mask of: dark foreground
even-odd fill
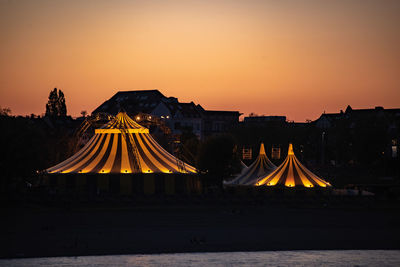
[[[115,201],[79,203],[56,202],[52,205],[28,204],[9,205],[3,209],[0,233],[0,258],[25,257],[127,254],[183,252],[253,251],[280,250],[373,249],[400,249],[400,210],[397,202],[368,200],[341,200],[329,203],[319,202],[313,206],[313,200],[299,202],[295,199],[277,202],[242,202],[236,199],[235,201],[181,201],[167,204],[155,201],[138,205],[138,203]]]

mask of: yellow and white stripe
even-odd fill
[[[259,186],[264,185],[269,186],[284,185],[288,187],[302,186],[310,188],[315,186],[326,187],[332,186],[330,184],[314,174],[299,162],[294,153],[292,144],[289,144],[288,156],[282,164],[274,171],[269,174],[262,177],[254,183],[255,186]]]
[[[192,166],[182,162],[162,148],[150,135],[147,128],[143,127],[134,121],[125,113],[121,112],[111,121],[99,129],[96,130],[95,134],[84,147],[73,156],[58,164],[46,170],[49,173],[132,173],[136,172],[147,173],[197,173],[196,169]],[[131,147],[136,151],[130,151],[127,142],[132,142]],[[133,166],[140,166],[140,170],[135,169]],[[138,164],[132,164],[136,160]],[[179,167],[183,163],[184,168]]]

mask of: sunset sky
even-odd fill
[[[237,110],[247,115],[251,112],[267,115],[284,115],[295,121],[315,120],[323,112],[337,112],[350,104],[354,108],[367,108],[381,105],[387,108],[400,107],[400,1],[370,0],[302,1],[217,1],[161,1],[42,1],[38,0],[26,1],[0,0],[0,107],[10,107],[13,115],[44,114],[49,91],[56,86],[64,91],[69,115],[78,116],[82,110],[92,111],[119,90],[158,89],[166,96],[174,96],[183,102],[193,101],[207,109],[220,110]]]

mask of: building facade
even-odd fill
[[[201,139],[211,135],[226,132],[232,127],[239,123],[239,117],[241,114],[237,111],[212,111],[206,110],[200,105],[193,102],[187,103],[179,102],[177,98],[164,96],[159,90],[137,90],[133,91],[121,91],[117,93],[94,110],[92,114],[103,112],[115,115],[121,110],[138,120],[145,119],[137,114],[146,114],[146,120],[156,119],[166,125],[171,131],[172,135],[180,135],[185,132],[191,132]]]

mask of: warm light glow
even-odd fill
[[[84,147],[73,156],[58,164],[46,170],[49,173],[64,173],[75,172],[76,166],[84,166],[84,169],[79,170],[79,173],[111,173],[132,173],[130,158],[128,150],[137,146],[137,162],[141,172],[146,173],[160,172],[165,173],[181,172],[184,173],[196,173],[196,169],[188,164],[184,164],[185,170],[180,170],[175,157],[170,154],[157,143],[145,129],[131,119],[126,113],[121,112],[116,115],[114,119],[100,128]],[[120,169],[115,168],[117,158],[119,162],[118,164]],[[127,133],[122,138],[121,133],[125,133],[125,129]],[[173,169],[169,169],[164,166],[170,166]],[[130,147],[128,142],[131,142],[132,147]],[[145,158],[151,161],[145,160]]]
[[[95,133],[97,134],[116,133],[121,133],[121,130],[119,129],[95,129]],[[141,128],[139,129],[126,129],[125,132],[130,133],[149,133],[149,130],[146,128]]]
[[[261,155],[265,155],[266,153],[265,154],[264,144],[262,143],[261,142],[259,154]]]
[[[294,155],[293,146],[290,142],[288,150],[288,155]]]
[[[293,145],[289,143],[288,155],[285,160],[276,170],[269,174],[265,177],[261,177],[261,180],[257,184],[270,186],[274,186],[279,182],[281,185],[283,182],[286,187],[296,187],[295,174],[295,169],[297,174],[301,181],[302,182],[296,185],[302,185],[307,188],[311,188],[314,187],[313,182],[317,183],[319,186],[324,187],[330,186],[330,184],[317,176],[310,171],[300,163],[294,154],[293,149]]]

